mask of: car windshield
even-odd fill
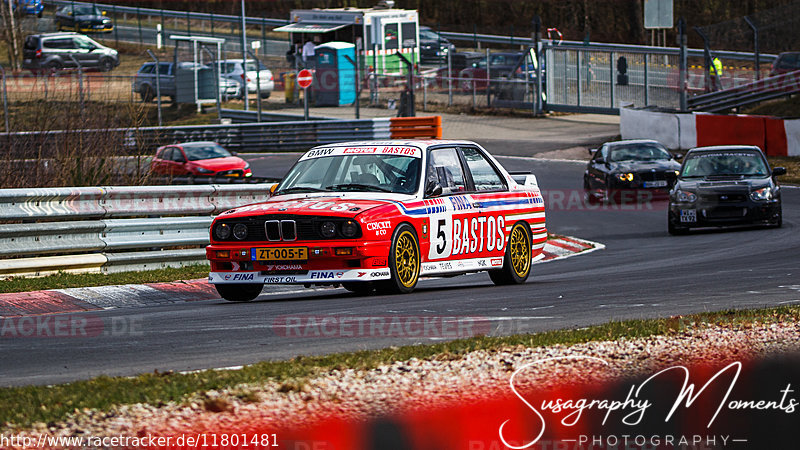
[[[671,155],[665,148],[651,144],[627,144],[629,145],[617,146],[612,147],[609,156],[609,161],[613,162],[630,161],[648,161],[667,160],[671,159]]]
[[[275,194],[328,191],[352,191],[414,194],[419,186],[421,159],[417,157],[393,155],[340,155],[302,159],[289,171]]]
[[[685,178],[702,177],[751,176],[767,176],[769,172],[763,159],[758,153],[750,151],[730,151],[728,152],[704,152],[688,155],[683,165],[681,176]]]
[[[227,157],[232,156],[227,150],[216,144],[207,144],[205,145],[198,145],[184,146],[183,148],[186,153],[188,160],[192,161]]]
[[[266,66],[259,62],[257,63],[254,61],[248,61],[246,67],[246,72],[250,72],[258,70],[266,70]]]
[[[100,15],[102,14],[100,10],[96,8],[91,5],[76,5],[72,6],[68,6],[66,9],[66,13],[72,13],[77,16],[78,15]]]

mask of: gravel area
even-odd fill
[[[522,389],[536,387],[544,390],[562,380],[605,381],[652,373],[657,369],[680,363],[700,362],[715,365],[734,360],[742,361],[787,352],[800,352],[800,323],[756,323],[697,327],[672,335],[534,348],[521,346],[499,350],[480,350],[462,356],[442,355],[434,359],[401,361],[369,370],[334,370],[309,379],[238,386],[228,389],[197,394],[182,404],[167,404],[159,407],[141,404],[119,406],[108,412],[78,411],[68,421],[58,424],[38,424],[22,433],[34,436],[44,433],[56,436],[109,436],[154,434],[164,436],[213,430],[242,433],[252,429],[296,429],[313,423],[324,415],[357,420],[451,404],[476,401],[498,393],[508,394],[509,378],[516,369],[542,358],[580,355],[600,358],[608,362],[608,366],[584,360],[539,364],[536,370],[527,369],[516,376],[515,384]]]

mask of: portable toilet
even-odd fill
[[[356,101],[355,56],[355,44],[343,42],[329,42],[318,46],[315,50],[316,62],[315,83],[316,93],[316,106],[338,106],[352,104]]]

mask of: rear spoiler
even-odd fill
[[[535,175],[528,171],[515,171],[513,172],[509,172],[509,174],[516,183],[525,186],[538,186],[538,181]]]

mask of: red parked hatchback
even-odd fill
[[[252,173],[248,163],[241,158],[230,152],[215,142],[188,142],[159,147],[155,157],[151,163],[151,170],[154,174],[180,176],[180,175],[250,177]]]

